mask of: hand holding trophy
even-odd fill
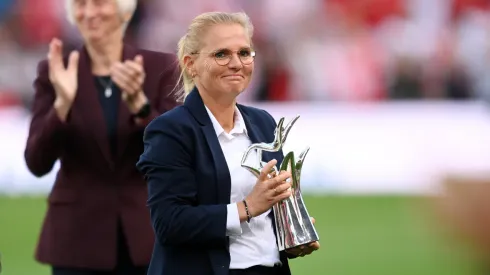
[[[295,256],[303,256],[311,253],[315,250],[319,249],[319,237],[314,226],[314,219],[310,218],[301,194],[300,183],[300,177],[304,159],[309,150],[308,146],[300,155],[296,161],[294,152],[290,152],[286,154],[282,162],[278,171],[276,166],[271,166],[262,160],[262,151],[277,152],[281,150],[292,127],[299,117],[297,116],[283,128],[284,118],[280,119],[275,130],[275,137],[273,143],[262,143],[252,144],[245,152],[242,159],[241,165],[259,178],[263,169],[271,167],[269,177],[275,177],[279,175],[284,175],[286,170],[291,176],[291,195],[273,205],[273,210],[277,243],[280,251],[285,251]],[[257,150],[257,158],[255,166],[250,166],[246,164],[247,157],[253,150]]]

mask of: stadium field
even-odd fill
[[[424,198],[384,196],[332,196],[316,197],[306,196],[305,200],[311,215],[316,218],[316,224],[321,240],[321,250],[310,256],[291,260],[293,274],[372,275],[465,275],[480,274],[468,247],[453,240],[436,225]],[[49,275],[49,269],[34,262],[33,255],[35,246],[46,205],[45,197],[22,197],[14,198],[0,197],[0,250],[3,269],[2,274],[11,275]]]

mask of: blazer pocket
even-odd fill
[[[53,189],[51,193],[48,198],[48,202],[52,204],[67,204],[74,203],[77,199],[78,196],[76,191],[71,189]]]

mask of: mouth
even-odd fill
[[[229,74],[231,75],[226,75],[222,77],[228,79],[233,80],[237,80],[244,79],[244,76],[240,74]]]

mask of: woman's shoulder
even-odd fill
[[[145,142],[153,143],[157,144],[162,142],[166,142],[170,141],[192,151],[195,143],[194,138],[198,130],[198,128],[192,120],[188,111],[182,106],[177,106],[171,110],[157,117],[150,122],[145,129],[144,134],[144,138]]]
[[[174,130],[181,129],[179,130],[193,128],[191,117],[188,111],[182,105],[174,108],[162,114],[151,121],[146,128],[149,130],[157,129]]]
[[[275,120],[271,114],[267,111],[263,109],[255,107],[238,104],[238,107],[240,111],[250,118],[255,121],[264,121],[271,122],[275,125]]]
[[[176,54],[167,52],[160,52],[151,50],[143,49],[138,49],[138,53],[142,55],[143,56],[143,60],[153,63],[164,64],[174,64],[178,61]]]

